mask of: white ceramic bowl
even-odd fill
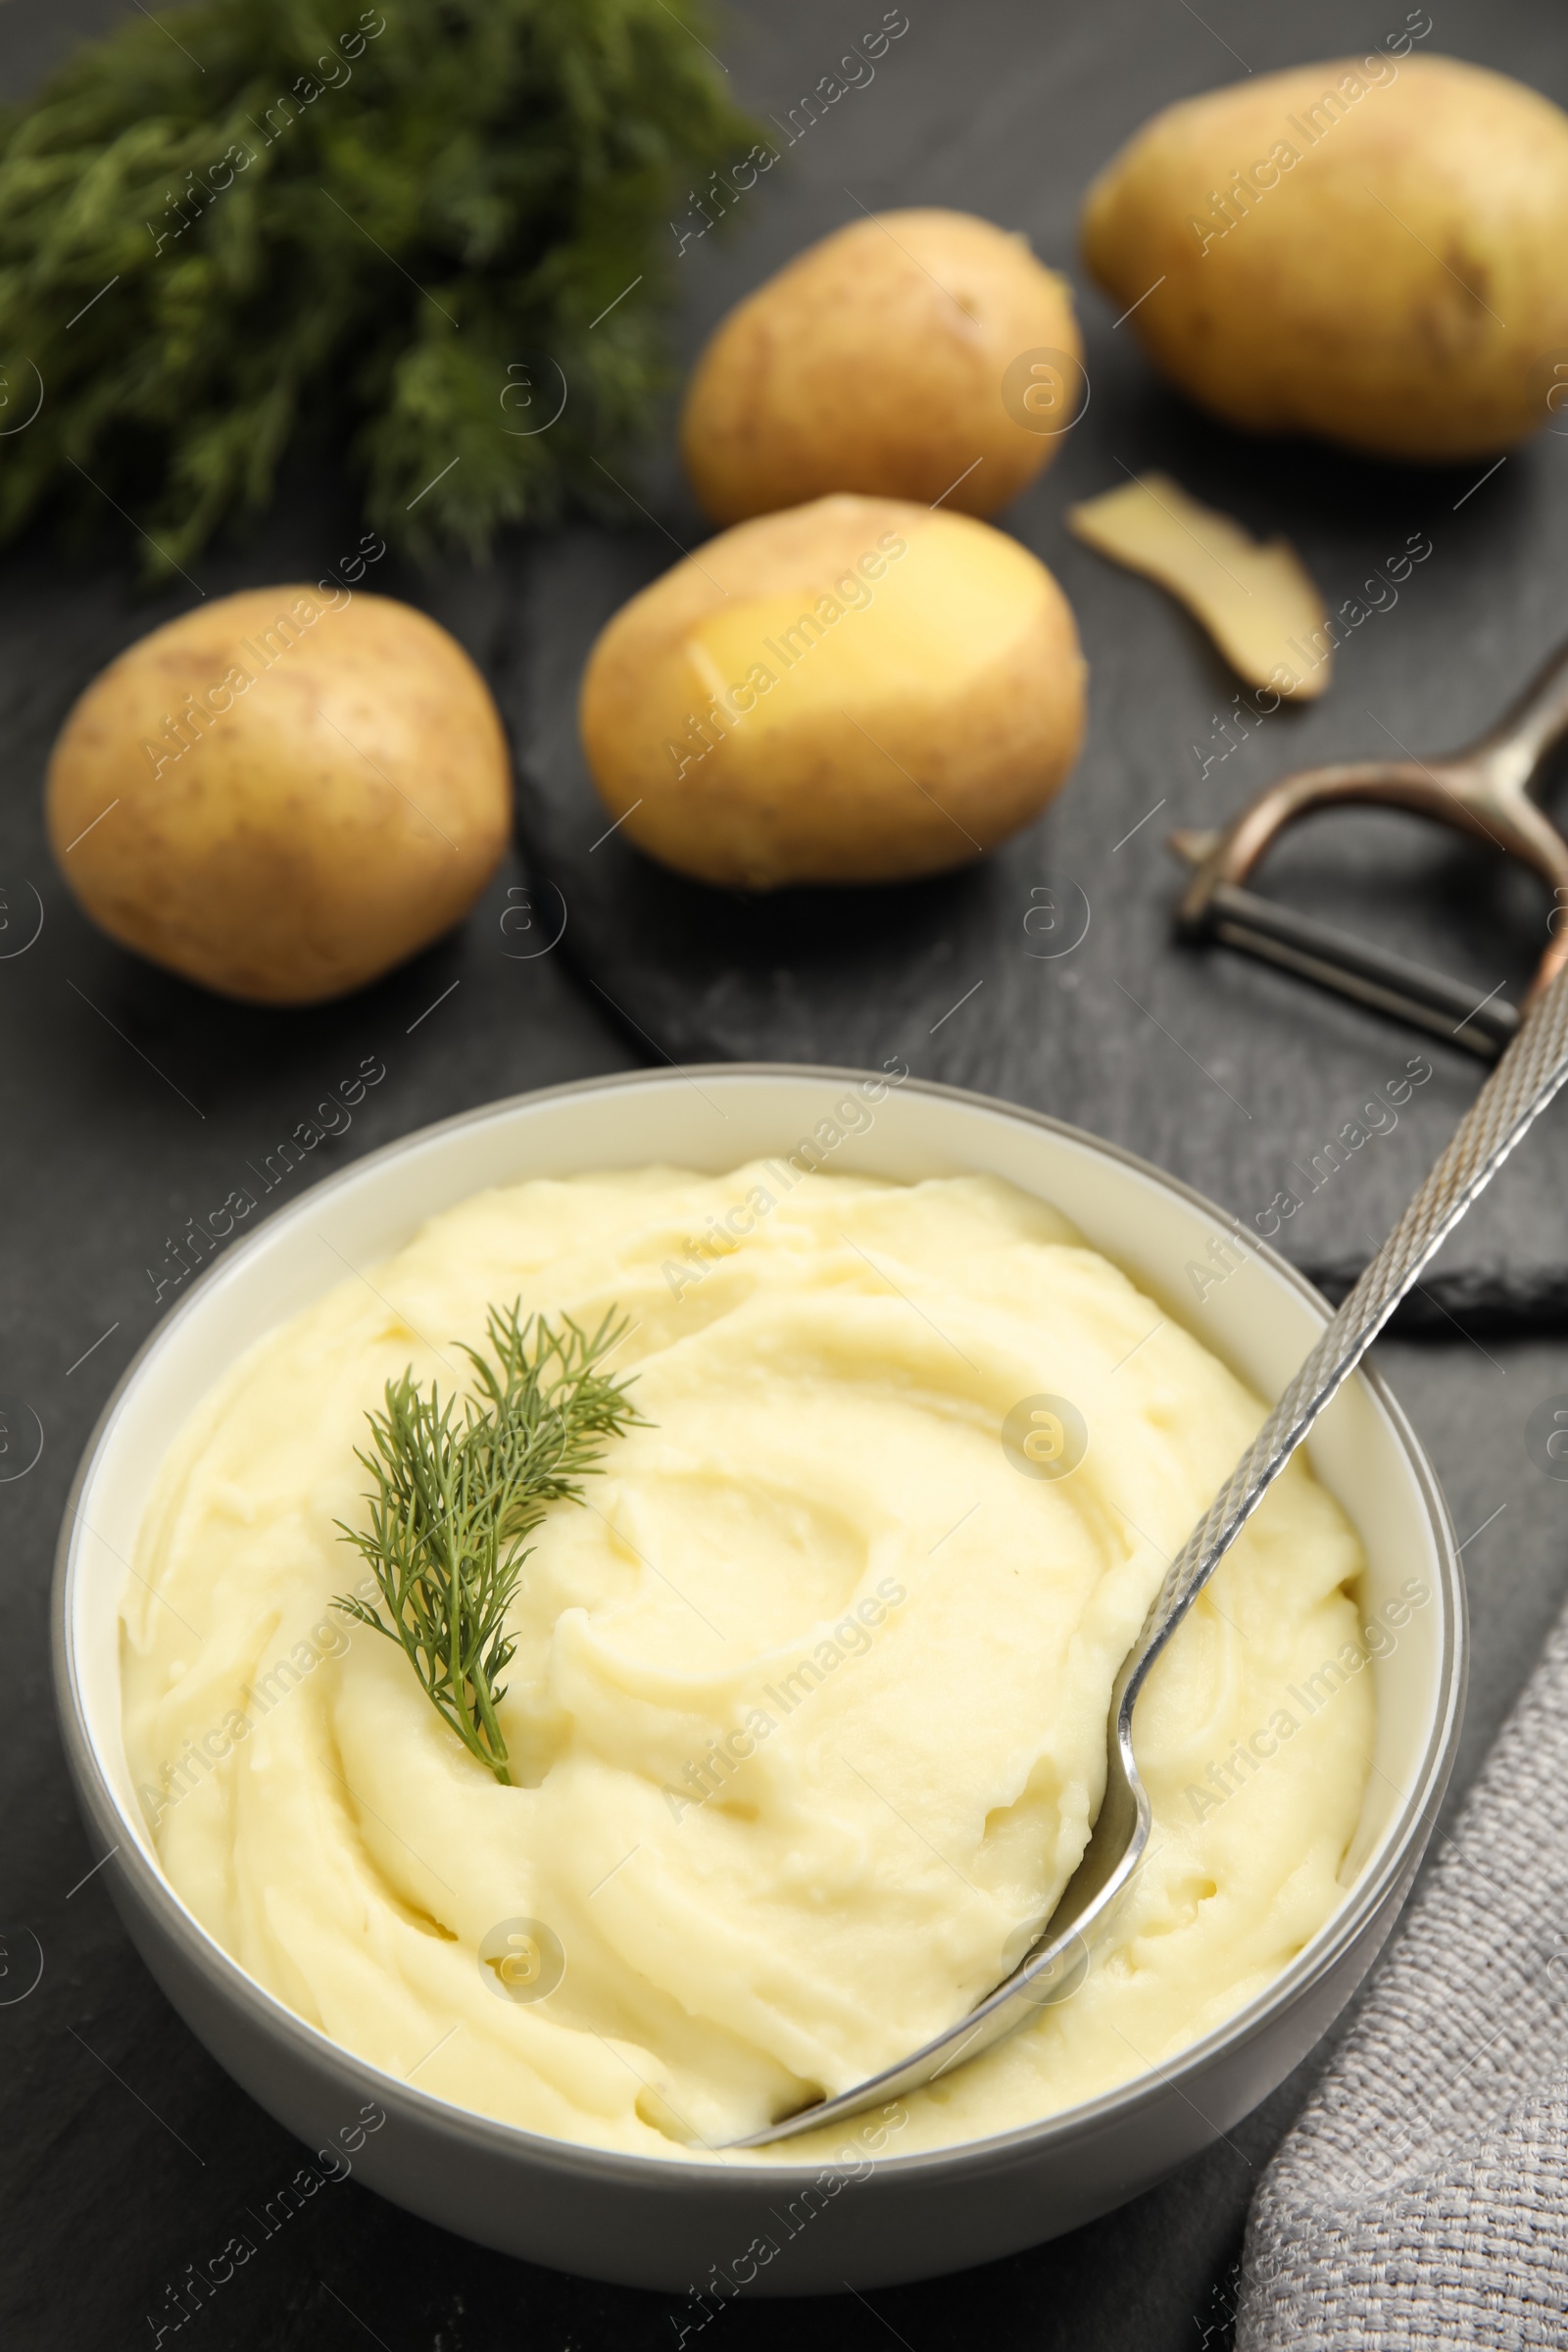
[[[1340,2011],[1388,1936],[1427,1838],[1454,1753],[1464,1692],[1464,1592],[1447,1511],[1412,1432],[1375,1371],[1350,1380],[1311,1439],[1312,1465],[1357,1526],[1367,1554],[1366,1608],[1383,1607],[1413,1575],[1434,1594],[1376,1664],[1377,1749],[1345,1905],[1265,1992],[1168,2065],[1090,2103],[979,2143],[835,2168],[721,2166],[613,2154],[541,2137],[452,2106],[348,2054],[257,1986],[200,1927],[163,1877],[134,1795],[121,1736],[118,1604],[153,1476],[177,1430],[241,1349],[343,1278],[395,1252],[430,1215],[484,1188],[536,1175],[668,1162],[716,1172],[794,1149],[861,1074],[772,1064],[625,1076],[536,1094],[471,1112],[389,1146],[300,1197],[217,1261],[139,1352],[109,1404],[81,1463],[64,1521],[56,1579],[55,1666],[65,1743],[91,1833],[116,1853],[105,1874],[126,1927],[160,1984],[202,2041],[255,2098],[311,2145],[332,2143],[368,2100],[389,2119],[354,2159],[365,2180],[395,2201],[478,2241],[556,2267],[647,2287],[794,2293],[897,2282],[991,2260],[1079,2225],[1128,2199],[1226,2130],[1283,2081]],[[1051,1201],[1266,1397],[1275,1398],[1328,1317],[1321,1298],[1267,1251],[1209,1290],[1200,1308],[1189,1271],[1228,1221],[1200,1197],[1132,1156],[1062,1124],[990,1100],[910,1080],[892,1089],[830,1164],[902,1180],[984,1169]]]

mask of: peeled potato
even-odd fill
[[[610,814],[650,855],[704,881],[763,891],[786,884],[889,881],[960,865],[1027,824],[1059,789],[1076,754],[1083,728],[1085,670],[1071,611],[1052,574],[1015,541],[972,518],[903,503],[840,495],[742,524],[707,544],[628,603],[600,633],[583,676],[579,717],[587,760]]]
[[[1034,260],[1025,241],[970,215],[938,210],[908,210],[855,221],[808,249],[728,314],[702,354],[687,392],[681,423],[682,454],[697,496],[715,520],[730,522],[842,490],[947,504],[972,514],[991,514],[1006,503],[1050,462],[1083,399],[1082,350],[1066,283]]]
[[[1550,365],[1568,343],[1568,115],[1513,79],[1450,59],[1371,55],[1253,78],[1166,109],[1138,133],[1090,187],[1081,220],[1085,260],[1119,307],[1137,305],[1128,321],[1158,365],[1193,397],[1230,422],[1265,431],[1306,431],[1373,454],[1425,462],[1479,457],[1514,442],[1546,420]]]
[[[511,828],[510,766],[502,727],[486,686],[466,655],[440,626],[407,605],[332,586],[332,595],[302,585],[254,590],[206,604],[137,642],[94,679],[75,705],[53,750],[45,793],[53,853],[83,908],[108,934],[153,960],[224,995],[267,1004],[304,1004],[335,996],[376,977],[439,936],[466,911],[498,864]]]

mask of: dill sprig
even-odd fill
[[[510,1785],[508,1749],[496,1715],[515,1642],[505,1622],[528,1551],[521,1547],[554,1501],[582,1501],[581,1479],[599,1469],[606,1442],[645,1420],[626,1398],[627,1382],[608,1378],[599,1368],[628,1328],[611,1309],[591,1338],[567,1316],[558,1332],[543,1317],[519,1320],[520,1300],[505,1311],[490,1309],[487,1330],[493,1362],[464,1345],[475,1372],[477,1395],[443,1400],[433,1381],[426,1397],[410,1369],[385,1387],[385,1412],[368,1414],[374,1451],[355,1453],[374,1481],[368,1531],[338,1527],[370,1564],[388,1614],[353,1595],[337,1595],[334,1606],[401,1645],[437,1712],[500,1783]]]
[[[0,107],[0,541],[49,505],[65,518],[135,525],[148,577],[172,586],[217,530],[264,510],[284,462],[328,449],[347,454],[371,523],[416,558],[452,545],[482,553],[500,525],[547,520],[569,497],[608,508],[623,456],[645,437],[670,365],[664,329],[681,243],[670,216],[693,219],[697,192],[761,134],[730,98],[703,0],[191,0],[172,9],[143,9],[67,60],[27,104]]]

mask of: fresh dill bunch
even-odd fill
[[[738,161],[759,132],[729,100],[719,67],[703,44],[704,0],[201,0],[151,19],[146,11],[72,59],[29,104],[0,109],[0,538],[12,536],[50,499],[74,519],[108,518],[114,501],[141,533],[148,577],[169,579],[225,523],[264,508],[284,456],[300,445],[346,450],[375,527],[415,556],[454,542],[481,554],[500,523],[549,518],[571,491],[611,504],[607,476],[594,466],[636,441],[666,371],[662,319],[679,247],[668,221],[711,170]]]
[[[599,1468],[606,1442],[646,1421],[626,1397],[627,1381],[609,1378],[598,1368],[627,1331],[612,1309],[591,1338],[566,1316],[558,1332],[541,1317],[519,1321],[520,1302],[487,1317],[492,1362],[466,1346],[479,1392],[462,1403],[420,1390],[410,1369],[385,1387],[385,1412],[368,1414],[374,1451],[355,1453],[374,1481],[368,1531],[338,1527],[370,1564],[388,1614],[353,1595],[337,1595],[334,1606],[402,1646],[436,1711],[500,1783],[510,1785],[508,1749],[496,1716],[515,1643],[505,1623],[528,1550],[520,1548],[555,1500],[582,1501],[581,1480]]]

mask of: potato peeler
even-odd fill
[[[1459,753],[1426,762],[1414,759],[1334,764],[1298,771],[1269,786],[1221,831],[1180,831],[1169,837],[1172,850],[1195,869],[1176,910],[1177,935],[1192,942],[1218,941],[1491,1059],[1508,1046],[1526,1010],[1568,960],[1568,842],[1539,806],[1549,759],[1568,733],[1568,649],[1564,645],[1491,731]],[[1400,808],[1491,843],[1538,872],[1554,894],[1547,945],[1521,1007],[1496,993],[1477,1005],[1470,987],[1401,956],[1296,911],[1246,887],[1267,851],[1289,826],[1313,810],[1355,804]]]

